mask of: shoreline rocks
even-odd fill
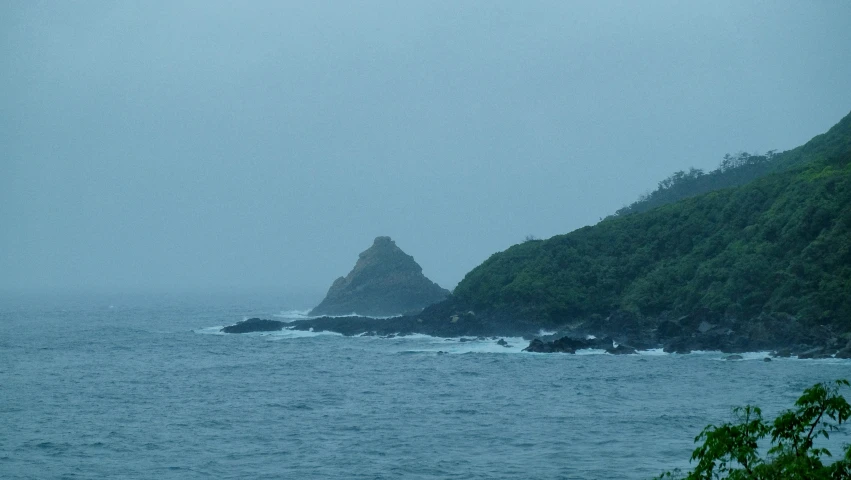
[[[581,349],[600,349],[612,354],[630,354],[638,351],[661,348],[666,352],[685,354],[696,350],[717,351],[732,355],[747,352],[769,351],[774,358],[851,358],[851,342],[846,336],[834,335],[828,327],[803,325],[797,320],[784,314],[764,314],[746,321],[733,318],[717,318],[704,311],[696,311],[689,315],[675,317],[665,314],[650,319],[626,312],[616,312],[605,318],[597,316],[559,328],[506,312],[495,314],[475,312],[468,307],[448,301],[429,306],[419,314],[380,318],[354,316],[338,317],[321,317],[288,323],[253,318],[221,330],[227,333],[246,333],[256,331],[272,331],[287,328],[298,330],[330,331],[349,336],[365,334],[380,336],[422,334],[446,338],[522,337],[531,341],[524,351],[547,353],[554,352],[573,353]],[[539,334],[542,327],[557,331],[553,336]]]

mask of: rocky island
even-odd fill
[[[402,251],[389,236],[378,236],[374,241],[372,246],[360,254],[354,267],[349,274],[334,281],[323,301],[310,312],[311,316],[356,314],[373,317],[390,316],[419,312],[424,308],[447,298],[450,292],[433,282],[423,275],[421,266],[409,255]]]

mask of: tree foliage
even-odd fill
[[[840,387],[849,386],[848,380],[838,380],[833,383],[819,383],[805,390],[803,394],[795,403],[796,408],[782,413],[772,422],[765,421],[758,407],[748,405],[734,409],[737,423],[726,423],[720,426],[708,425],[695,439],[695,443],[703,442],[693,453],[691,458],[696,464],[695,468],[683,476],[668,472],[657,478],[682,478],[689,480],[729,479],[734,480],[835,480],[851,478],[851,445],[846,445],[843,457],[831,463],[832,454],[826,447],[816,447],[816,442],[821,437],[827,439],[851,418],[851,406],[839,392]],[[770,437],[770,447],[760,449],[760,442]]]
[[[838,152],[847,151],[851,146],[851,136],[846,134],[851,126],[851,116],[847,116],[828,132],[814,138],[805,145],[782,153],[772,150],[764,154],[742,152],[725,155],[716,169],[709,172],[694,168],[684,171],[678,171],[658,183],[657,189],[643,195],[635,202],[618,210],[613,216],[621,216],[648,211],[654,208],[681,200],[721,189],[743,185],[763,176],[788,170],[809,161],[814,157],[830,156]]]

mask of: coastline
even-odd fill
[[[503,337],[523,338],[528,344],[523,350],[540,353],[573,353],[597,349],[613,354],[631,354],[657,350],[667,353],[717,352],[728,355],[768,352],[770,357],[810,359],[829,358],[851,358],[851,343],[827,330],[802,327],[781,331],[782,335],[776,335],[777,329],[768,331],[764,336],[754,335],[753,331],[766,332],[766,323],[781,321],[794,325],[794,319],[780,319],[770,315],[733,325],[717,321],[710,323],[706,318],[682,316],[676,322],[669,316],[651,319],[639,319],[623,312],[617,312],[604,319],[597,318],[564,326],[546,326],[546,332],[539,323],[528,321],[499,321],[491,316],[476,314],[472,311],[439,315],[431,307],[420,314],[378,318],[353,315],[334,317],[303,318],[286,321],[252,318],[221,328],[221,333],[243,333],[279,331],[284,329],[308,332],[331,332],[347,336],[371,336],[391,338],[396,336],[425,335],[440,338],[466,338],[477,340],[497,340]],[[697,323],[694,329],[687,328],[690,323]]]

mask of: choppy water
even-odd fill
[[[777,360],[766,363],[759,354],[737,362],[722,361],[720,354],[613,356],[605,354],[551,355],[520,353],[523,343],[511,338],[512,349],[491,342],[464,342],[420,336],[388,339],[288,332],[263,335],[218,335],[215,328],[254,315],[271,316],[288,307],[273,299],[163,296],[47,300],[30,297],[4,300],[0,308],[0,478],[160,478],[521,479],[650,478],[669,468],[687,467],[695,436],[706,423],[728,421],[733,406],[757,402],[769,416],[791,405],[803,389],[818,381],[851,377],[851,362],[835,360]],[[847,432],[834,442],[849,441]]]

